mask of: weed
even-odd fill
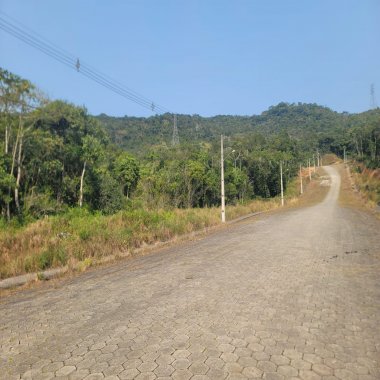
[[[42,270],[49,268],[52,265],[54,257],[54,253],[50,250],[49,250],[42,252],[38,257],[38,268]]]
[[[24,264],[23,262],[25,272],[32,272],[34,269],[34,258],[31,256],[26,256],[24,259]]]
[[[86,241],[90,239],[91,236],[90,231],[86,230],[83,230],[79,232],[79,237],[82,241]]]
[[[67,262],[67,255],[65,251],[64,251],[62,247],[57,247],[59,248],[50,248],[43,252],[38,256],[38,268],[42,270],[47,269],[53,266],[53,264],[57,265],[65,265]]]
[[[88,210],[76,208],[68,209],[65,213],[34,222],[26,226],[12,226],[0,231],[0,278],[8,277],[34,271],[39,271],[68,264],[71,268],[77,268],[81,271],[93,265],[95,259],[99,257],[112,256],[149,244],[161,241],[167,241],[175,237],[208,227],[220,224],[220,207],[189,209],[146,209],[137,203],[130,205],[124,210],[109,216],[89,212]],[[257,199],[245,204],[228,205],[226,211],[227,221],[253,212],[262,211],[278,208],[280,204],[279,199]],[[288,183],[288,192],[285,199],[294,199],[287,204],[297,203],[297,183]],[[63,230],[66,234],[64,240],[60,236]]]
[[[43,281],[47,280],[47,279],[43,273],[42,272],[38,272],[37,274],[37,278],[39,281]]]
[[[93,259],[89,258],[87,258],[82,261],[80,261],[77,265],[77,270],[81,272],[85,271],[85,270],[93,265]]]

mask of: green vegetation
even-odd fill
[[[278,134],[286,134],[291,140],[295,140],[303,151],[314,152],[318,149],[323,153],[332,152],[343,158],[343,151],[345,146],[350,157],[366,161],[367,166],[379,167],[379,160],[380,108],[357,114],[341,113],[335,112],[328,108],[313,104],[299,103],[295,104],[282,103],[271,107],[260,115],[246,116],[228,116],[202,117],[198,115],[177,115],[180,137],[182,143],[195,142],[208,142],[213,144],[222,134],[235,137],[240,136],[246,137],[253,133],[259,134],[266,137]],[[116,118],[102,114],[97,117],[106,128],[112,141],[119,146],[137,154],[141,151],[154,145],[166,145],[170,141],[172,130],[173,116],[169,114],[155,116],[147,118],[126,117]]]
[[[21,224],[49,215],[61,214],[74,207],[86,208],[91,211],[110,215],[127,208],[131,200],[138,200],[142,208],[184,208],[217,206],[220,201],[220,173],[219,140],[186,142],[174,148],[158,143],[145,148],[134,154],[129,153],[110,140],[107,130],[98,119],[90,116],[85,109],[60,101],[46,102],[31,83],[2,69],[0,73],[1,112],[0,129],[3,143],[0,159],[0,205],[2,217],[9,222],[16,219]],[[285,161],[285,184],[297,172],[298,162],[304,159],[307,153],[300,142],[285,132],[272,135],[264,135],[256,133],[235,136],[232,140],[226,142],[225,174],[227,203],[233,204],[245,202],[258,197],[269,198],[279,194],[279,161]]]
[[[0,70],[0,134],[3,138],[0,156],[0,201],[1,215],[10,222],[15,217],[20,223],[63,212],[69,208],[78,206],[111,214],[123,208],[125,202],[123,192],[129,195],[135,190],[139,175],[139,167],[135,158],[110,145],[108,136],[101,123],[89,115],[85,109],[61,101],[47,102],[40,97],[35,87],[28,82],[6,71]]]
[[[285,190],[297,175],[300,165],[318,151],[322,153],[329,152],[342,156],[344,149],[365,167],[375,168],[379,166],[380,109],[356,115],[334,112],[327,108],[312,104],[280,104],[257,116],[219,116],[204,118],[197,115],[178,115],[181,144],[175,147],[170,146],[173,115],[167,114],[146,118],[123,117],[114,118],[103,115],[92,117],[85,108],[60,101],[48,102],[32,83],[0,68],[0,223],[2,230],[0,237],[0,277],[80,262],[84,268],[92,265],[94,257],[125,251],[218,223],[220,198],[220,134],[226,135],[225,148],[225,169],[226,199],[230,217],[241,215],[245,212],[277,206],[277,201],[271,202],[280,192],[279,163],[283,161]]]
[[[109,216],[96,213],[91,213],[85,209],[72,209],[61,215],[52,216],[21,227],[6,226],[0,232],[0,279],[10,276],[30,272],[34,272],[57,266],[68,265],[72,269],[81,271],[108,256],[129,256],[137,249],[149,244],[154,244],[161,241],[167,241],[175,237],[201,229],[219,224],[220,216],[220,208],[157,210],[145,210],[140,207],[131,206],[128,210],[121,211]],[[269,202],[257,201],[249,205],[227,208],[227,213],[232,217],[239,216],[248,212],[264,210],[278,206],[278,199]]]

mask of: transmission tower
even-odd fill
[[[172,138],[172,146],[175,146],[179,144],[179,138],[177,124],[177,115],[174,115],[173,133]]]
[[[377,105],[375,95],[375,87],[373,83],[372,83],[370,87],[370,105],[371,109],[373,109],[377,108]]]

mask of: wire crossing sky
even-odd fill
[[[198,114],[206,116],[218,114],[257,114],[282,101],[317,103],[338,111],[359,112],[369,109],[371,104],[371,84],[374,84],[375,95],[379,99],[380,82],[380,2],[376,0],[322,0],[315,2],[300,0],[283,1],[279,0],[258,1],[254,0],[191,0],[137,0],[94,2],[89,0],[57,2],[45,0],[0,0],[0,10],[12,17],[7,20],[1,12],[0,47],[0,66],[32,81],[53,99],[64,99],[79,105],[85,105],[92,114],[106,113],[117,116],[127,115],[146,116],[171,110],[180,113]],[[78,57],[82,76],[74,68]],[[21,24],[10,26],[17,19]],[[20,40],[20,32],[26,40]],[[48,49],[42,55],[41,48]]]
[[[79,59],[79,57],[75,58],[72,54],[66,52],[43,37],[30,30],[13,18],[6,14],[0,11],[0,29],[18,39],[22,41],[70,68],[74,69],[81,74],[119,95],[144,107],[149,109],[153,112],[164,113],[170,111],[159,105],[152,100],[148,99],[123,85],[119,83],[115,80],[95,69],[93,69],[87,64]]]

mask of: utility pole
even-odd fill
[[[302,196],[303,192],[303,185],[302,170],[302,163],[300,166],[300,193]]]
[[[315,156],[313,153],[313,171],[315,174],[316,171],[316,167]]]
[[[224,179],[224,152],[223,135],[221,135],[221,217],[222,223],[225,223],[225,198]]]
[[[344,164],[347,162],[346,157],[346,147],[344,147],[344,158],[343,156],[344,160]]]
[[[282,161],[280,161],[280,174],[281,190],[281,205],[284,206],[284,201],[283,184],[283,176]]]
[[[317,149],[317,162],[318,168],[320,165],[320,161],[319,152]]]
[[[309,158],[308,163],[309,175],[309,179],[311,182],[311,162],[309,161],[311,161]]]

